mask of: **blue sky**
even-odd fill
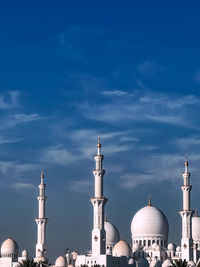
[[[194,209],[200,206],[199,198],[200,126],[199,120],[200,104],[200,34],[199,1],[193,1],[122,1],[9,1],[0,4],[0,175],[0,201],[1,205],[0,238],[1,242],[10,235],[16,239],[21,250],[26,247],[34,256],[36,237],[36,225],[34,219],[37,215],[37,185],[39,181],[41,168],[45,169],[47,188],[47,213],[49,220],[47,233],[48,249],[51,261],[61,254],[68,248],[82,252],[90,248],[90,233],[92,226],[92,207],[89,199],[93,194],[93,178],[92,171],[94,167],[93,157],[96,152],[97,137],[101,136],[103,153],[105,157],[104,164],[106,170],[105,181],[105,196],[109,198],[106,208],[107,219],[115,224],[127,241],[131,242],[130,225],[132,217],[137,210],[147,204],[149,193],[152,197],[152,204],[160,208],[168,217],[170,228],[169,240],[179,244],[181,229],[181,221],[178,212],[182,204],[181,184],[185,153],[188,154],[192,176],[192,205]]]

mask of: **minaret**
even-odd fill
[[[39,196],[37,197],[39,206],[38,207],[38,218],[36,219],[35,220],[37,224],[37,235],[36,254],[36,258],[41,257],[41,253],[44,258],[46,251],[46,229],[47,219],[45,216],[45,204],[47,197],[45,196],[45,192],[46,184],[44,184],[44,174],[42,169],[41,176],[41,182],[39,185]]]
[[[182,233],[181,246],[182,260],[191,261],[193,261],[193,248],[192,231],[191,226],[192,228],[192,216],[194,212],[195,211],[191,210],[190,203],[190,192],[192,188],[190,184],[190,173],[188,170],[188,160],[186,155],[185,166],[185,170],[183,173],[183,185],[181,188],[183,192],[183,209],[179,211],[180,214],[182,218]]]
[[[95,195],[91,200],[93,207],[93,220],[92,241],[92,256],[96,256],[104,254],[106,254],[106,235],[104,227],[104,207],[108,199],[103,196],[103,177],[105,173],[105,170],[103,170],[102,164],[104,156],[101,153],[101,149],[100,138],[98,139],[97,150],[97,154],[94,158],[96,163],[96,168],[93,172],[95,180]]]

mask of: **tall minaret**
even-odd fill
[[[37,224],[37,235],[36,254],[36,258],[41,257],[41,253],[44,258],[46,251],[46,229],[47,219],[45,216],[45,204],[47,197],[45,196],[45,192],[46,184],[44,184],[44,174],[42,169],[41,176],[41,182],[39,185],[39,190],[38,203],[39,204],[38,211],[38,218],[36,219],[35,220]]]
[[[190,203],[190,192],[192,188],[190,184],[190,173],[188,170],[188,160],[186,155],[185,166],[185,170],[183,173],[183,185],[181,188],[183,192],[183,209],[179,211],[180,214],[182,218],[182,233],[181,246],[182,260],[191,261],[193,260],[193,244],[191,226],[192,228],[192,216],[194,212],[195,211],[191,210]]]
[[[98,139],[97,150],[97,155],[94,157],[96,162],[96,168],[93,172],[95,180],[95,195],[91,200],[93,207],[93,220],[92,241],[92,256],[96,256],[104,254],[106,254],[106,235],[104,227],[104,207],[108,199],[103,196],[103,177],[105,173],[105,170],[103,170],[102,164],[104,156],[101,153],[101,149],[100,138]]]

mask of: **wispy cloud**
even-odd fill
[[[19,103],[18,104],[19,98],[19,92],[17,91],[10,91],[6,94],[1,94],[0,97],[0,109],[9,109],[17,107]]]
[[[67,166],[65,165],[76,161],[81,158],[77,155],[78,154],[73,153],[69,150],[65,149],[62,145],[56,145],[58,146],[54,146],[46,148],[44,152],[42,154],[40,159],[42,163],[43,162],[52,163],[57,164],[63,166]]]
[[[144,62],[140,64],[137,68],[140,73],[145,77],[150,78],[150,77],[154,77],[159,73],[164,71],[165,69],[164,67],[160,66],[158,66],[155,62],[149,61],[144,61]]]
[[[122,96],[127,94],[127,92],[120,90],[112,90],[108,91],[102,91],[101,94],[108,96]]]
[[[200,83],[200,70],[199,70],[195,73],[194,78],[194,80],[198,83]]]
[[[20,124],[27,123],[40,120],[44,118],[43,117],[36,113],[31,114],[17,113],[18,114],[13,114],[5,116],[3,120],[1,121],[0,125],[0,129],[2,129],[11,128],[16,126]]]
[[[71,181],[68,183],[69,187],[69,189],[73,192],[84,194],[90,192],[91,192],[91,190],[93,186],[93,180],[91,179],[89,180],[75,180]]]
[[[7,176],[9,172],[9,176],[12,176],[14,178],[19,176],[23,173],[25,173],[29,171],[37,170],[39,168],[37,164],[29,163],[22,163],[15,161],[0,161],[0,172],[5,176]]]
[[[31,183],[13,183],[11,186],[11,188],[18,190],[25,189],[32,189],[36,187]]]
[[[131,94],[124,95],[123,100],[120,98],[114,100],[113,102],[111,97],[104,105],[94,105],[89,102],[82,103],[79,107],[83,115],[88,118],[99,121],[115,124],[122,122],[139,121],[150,121],[169,124],[182,126],[183,127],[193,128],[198,127],[194,122],[194,116],[191,118],[189,110],[192,108],[193,112],[198,111],[200,100],[197,96],[191,95],[173,95],[161,93],[156,93],[149,91],[142,91],[134,94],[130,93]]]
[[[0,137],[0,144],[14,143],[19,142],[23,140],[22,138],[8,138],[1,136]]]

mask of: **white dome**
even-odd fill
[[[148,261],[144,258],[140,258],[138,261],[138,267],[149,267],[149,265]]]
[[[173,243],[169,243],[167,247],[168,250],[175,250],[175,245]]]
[[[131,228],[132,237],[134,238],[144,236],[164,236],[166,240],[168,237],[168,230],[169,228],[167,219],[163,212],[157,208],[152,206],[145,206],[145,207],[139,210],[132,219]]]
[[[150,266],[151,267],[161,267],[162,265],[161,261],[159,261],[159,260],[155,258],[151,261]]]
[[[27,257],[28,255],[28,251],[27,250],[23,250],[22,253],[22,257]]]
[[[8,239],[4,241],[1,247],[1,256],[16,255],[17,257],[18,253],[18,246],[15,240],[11,238],[8,238]]]
[[[118,257],[124,256],[128,257],[132,257],[132,250],[130,246],[126,241],[122,240],[119,241],[119,242],[114,245],[116,246],[114,246],[112,251],[112,255]]]
[[[133,250],[135,250],[135,251],[140,249],[140,245],[137,243],[136,242],[133,246]]]
[[[158,244],[155,249],[156,251],[160,251],[161,249],[161,248]]]
[[[63,256],[59,256],[56,260],[55,265],[57,267],[66,267],[66,260]]]
[[[155,243],[153,243],[152,248],[152,249],[156,249],[157,244]]]
[[[181,252],[181,248],[182,247],[178,246],[177,245],[176,252]]]
[[[78,255],[79,255],[77,251],[74,251],[71,253],[73,260],[76,260]]]
[[[193,240],[200,240],[200,217],[194,216],[196,217],[192,217],[192,236]]]
[[[119,232],[115,226],[109,222],[105,221],[107,222],[104,222],[104,226],[106,233],[106,244],[113,244],[117,243],[120,239],[119,236]]]
[[[128,264],[134,264],[134,262],[133,258],[130,258],[128,262]]]
[[[172,266],[172,261],[169,259],[167,259],[163,262],[162,267],[167,267]]]
[[[189,261],[188,264],[189,267],[193,267],[196,266],[194,262],[193,261]]]

